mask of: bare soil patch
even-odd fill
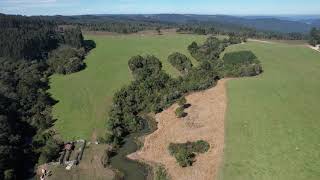
[[[51,180],[101,180],[112,180],[115,176],[115,174],[112,169],[108,168],[104,168],[101,162],[101,158],[103,155],[104,151],[106,148],[106,146],[101,144],[98,145],[94,144],[90,144],[90,145],[86,147],[83,157],[78,166],[73,166],[69,171],[65,169],[65,166],[57,165],[51,165],[46,168],[51,172],[52,175],[48,178],[46,179]]]
[[[177,118],[175,114],[175,110],[178,106],[176,103],[166,110],[156,115],[156,120],[158,123],[158,129],[153,133],[145,137],[144,145],[141,150],[128,156],[129,158],[145,162],[149,164],[162,164],[166,169],[170,177],[174,180],[212,180],[217,176],[217,172],[222,161],[224,142],[224,125],[225,113],[227,105],[227,100],[225,84],[227,80],[225,79],[218,82],[217,86],[207,90],[190,94],[186,97],[187,101],[191,106],[184,111],[189,114],[183,118]],[[198,140],[205,140],[210,144],[210,148],[208,152],[202,154],[198,154],[196,158],[196,162],[190,167],[183,168],[179,166],[174,157],[169,154],[168,147],[171,142],[176,143],[183,143],[187,141],[196,141]]]

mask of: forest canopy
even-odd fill
[[[86,43],[83,39],[82,33],[80,27],[71,27],[67,29],[59,29],[55,22],[43,20],[39,18],[33,18],[21,16],[4,15],[0,14],[0,123],[0,179],[25,179],[33,175],[31,172],[37,163],[45,163],[55,159],[60,148],[62,142],[54,137],[55,133],[47,129],[53,125],[54,121],[51,114],[52,106],[57,102],[46,92],[49,87],[48,77],[54,73],[61,73],[63,74],[75,72],[83,69],[84,65],[83,59],[88,50],[92,49],[96,45],[93,43]]]

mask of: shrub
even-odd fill
[[[200,140],[195,142],[177,143],[170,143],[168,148],[171,155],[173,155],[176,159],[180,166],[184,167],[189,166],[191,166],[194,161],[196,155],[194,154],[197,153],[204,153],[208,151],[210,147],[210,145],[206,142],[202,140]]]
[[[186,116],[185,115],[184,108],[182,107],[178,107],[175,111],[176,116],[179,118]]]
[[[192,165],[192,164],[194,161],[194,157],[195,157],[194,153],[191,152],[185,149],[182,149],[180,150],[176,153],[174,155],[177,161],[181,167],[193,166]]]
[[[185,97],[181,97],[178,101],[178,105],[182,107],[187,103],[187,101]]]
[[[192,68],[192,64],[190,59],[186,56],[180,53],[176,52],[169,55],[168,60],[171,64],[173,66],[179,71],[182,73],[186,73]]]
[[[262,68],[259,61],[258,61],[256,56],[250,51],[238,51],[240,52],[236,52],[226,53],[223,58],[223,76],[231,77],[235,77],[254,76],[259,74],[262,72]]]
[[[68,74],[72,73],[77,72],[85,68],[85,64],[83,61],[85,53],[84,49],[75,49],[68,46],[64,46],[57,49],[51,52],[49,55],[48,63],[52,71],[61,74]]]
[[[208,151],[210,147],[209,143],[206,143],[208,142],[201,140],[199,140],[193,143],[192,144],[192,151],[195,152],[200,153],[204,153]]]

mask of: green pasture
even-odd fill
[[[104,132],[107,119],[107,112],[111,105],[113,94],[123,86],[129,83],[132,78],[127,65],[129,58],[135,55],[139,55],[152,54],[159,58],[163,63],[164,69],[173,76],[176,76],[180,73],[167,62],[167,58],[170,53],[177,51],[190,56],[187,50],[187,46],[193,41],[202,42],[205,38],[204,36],[190,35],[165,35],[161,36],[143,35],[131,35],[99,36],[89,35],[85,38],[96,42],[96,48],[90,52],[85,61],[87,65],[86,69],[80,72],[68,75],[55,75],[50,78],[50,92],[55,99],[59,101],[53,108],[53,115],[56,120],[54,127],[63,139],[69,140],[79,138],[91,139],[92,136],[100,135]],[[193,64],[197,63],[192,58]]]
[[[259,58],[263,65],[264,73],[258,77],[229,80],[227,88],[228,94],[228,106],[226,124],[226,143],[225,148],[224,163],[221,169],[220,179],[227,180],[320,180],[320,110],[319,106],[320,100],[320,53],[303,46],[292,45],[276,43],[266,43],[250,42],[245,44],[237,45],[228,48],[227,51],[252,50]]]

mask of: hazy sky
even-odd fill
[[[206,14],[211,14],[250,15],[289,14],[320,14],[320,0],[0,0],[0,13],[32,15],[49,15],[60,14],[65,15],[88,14],[118,14],[143,13],[147,14],[160,13],[183,13]]]

